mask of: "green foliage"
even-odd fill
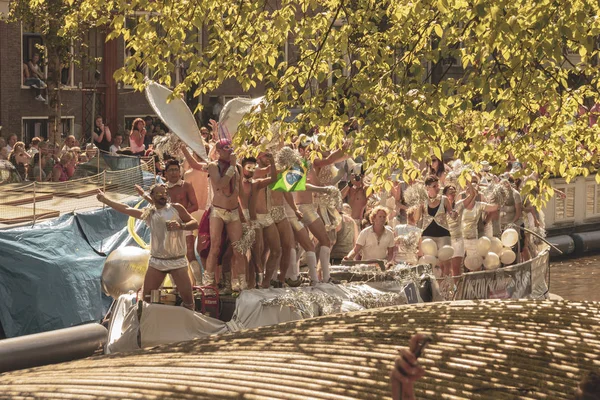
[[[452,0],[280,0],[276,9],[273,2],[208,0],[200,2],[164,0],[79,0],[71,12],[65,14],[64,34],[68,35],[82,25],[109,26],[108,39],[124,38],[134,54],[114,76],[142,90],[143,75],[136,72],[142,64],[148,67],[156,81],[169,83],[178,62],[188,65],[187,76],[175,89],[175,96],[193,89],[196,96],[212,91],[228,79],[236,79],[245,90],[264,85],[268,104],[262,113],[248,117],[250,129],[243,129],[240,138],[262,137],[271,122],[288,118],[293,107],[302,112],[294,121],[281,124],[288,139],[305,127],[320,125],[327,134],[327,145],[339,146],[343,139],[342,123],[355,116],[363,129],[353,133],[355,155],[362,154],[383,188],[391,171],[401,167],[405,178],[416,178],[416,168],[405,160],[425,160],[451,148],[466,162],[486,161],[503,166],[509,152],[525,164],[522,176],[535,172],[539,177],[537,204],[547,198],[548,178],[559,174],[568,180],[577,175],[590,173],[598,162],[598,127],[588,128],[584,118],[574,119],[580,105],[599,101],[598,41],[600,25],[598,2],[585,0]],[[452,59],[465,70],[459,75],[452,72]],[[288,52],[297,54],[286,61],[283,56],[288,41]],[[573,62],[567,56],[568,49],[581,57]],[[547,106],[549,116],[539,116],[541,106]],[[137,19],[134,28],[125,23],[129,18]]]

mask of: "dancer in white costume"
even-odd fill
[[[183,306],[194,311],[194,304],[191,281],[187,272],[188,263],[186,257],[187,250],[186,245],[185,231],[192,231],[198,227],[197,221],[193,219],[184,207],[179,204],[171,204],[168,200],[167,188],[163,185],[153,185],[149,192],[153,205],[140,210],[118,202],[108,199],[102,191],[98,191],[97,200],[118,211],[137,219],[144,220],[149,227],[151,232],[150,251],[151,255],[145,277],[143,289],[143,298],[147,299],[152,291],[160,287],[167,273],[171,275],[183,301]]]

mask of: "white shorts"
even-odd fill
[[[451,246],[452,246],[454,250],[454,254],[452,258],[455,258],[464,257],[465,253],[464,241],[461,237],[461,239],[452,239],[451,242]]]
[[[438,237],[423,236],[422,239],[431,239],[435,241],[437,245],[438,250],[447,245],[451,245],[451,240],[450,236]]]
[[[463,239],[465,253],[467,256],[472,255],[478,255],[477,247],[478,239]]]
[[[153,268],[162,272],[167,272],[178,269],[183,268],[188,268],[188,261],[185,255],[175,259],[162,259],[151,256],[149,262],[147,266]]]
[[[271,215],[269,214],[257,214],[257,220],[261,227],[266,228],[274,224],[275,223]]]

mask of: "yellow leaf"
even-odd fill
[[[437,2],[437,6],[440,12],[444,13],[448,12],[447,3],[446,1],[442,0],[438,0]]]
[[[442,27],[438,24],[437,23],[434,27],[434,30],[437,35],[441,38],[443,37],[443,31]]]
[[[276,63],[275,57],[271,56],[268,56],[267,59],[268,64],[272,67],[276,66],[275,65],[275,61]]]
[[[438,159],[439,160],[443,160],[442,155],[441,149],[438,147],[433,147],[433,150],[434,154]]]
[[[595,179],[597,184],[599,184],[600,186],[600,173],[599,171],[596,175]]]

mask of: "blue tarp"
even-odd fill
[[[110,170],[125,170],[140,166],[140,158],[138,157],[103,154],[103,158]]]
[[[0,230],[0,322],[8,338],[68,327],[99,320],[104,316],[111,301],[101,290],[101,273],[106,256],[115,248],[135,244],[127,232],[126,225],[128,217],[108,208],[90,212],[64,215],[53,220],[26,227]],[[137,221],[136,230],[145,241],[149,242],[149,231],[143,222]]]

